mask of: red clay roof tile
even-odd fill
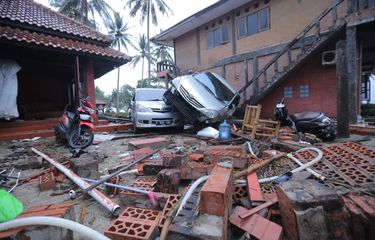
[[[49,8],[42,5],[31,0],[0,0],[0,19],[7,19],[16,22],[28,24],[54,31],[65,33],[81,37],[87,39],[91,39],[103,42],[109,44],[111,40],[108,36],[97,31],[81,23],[62,14],[56,12]]]

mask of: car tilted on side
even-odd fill
[[[209,72],[201,72],[193,74],[178,77],[171,81],[171,86],[164,95],[168,103],[175,105],[182,114],[192,123],[217,123],[231,116],[234,112],[240,100],[240,96],[237,94],[235,89],[222,77],[215,73]]]
[[[173,105],[165,103],[163,95],[167,89],[145,88],[136,89],[131,102],[130,107],[130,117],[133,122],[134,127],[134,131],[137,132],[142,129],[151,128],[175,128],[179,130],[182,130],[184,126],[183,118],[181,114]]]

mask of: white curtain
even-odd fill
[[[0,59],[0,118],[4,118],[8,120],[12,118],[17,118],[19,115],[17,107],[18,82],[17,77],[17,73],[21,68],[16,61]]]

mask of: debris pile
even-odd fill
[[[282,239],[371,239],[375,236],[371,227],[374,223],[375,152],[373,148],[352,142],[329,144],[311,141],[314,146],[301,142],[300,136],[294,136],[292,132],[283,128],[278,136],[271,136],[254,139],[245,132],[232,130],[232,139],[202,140],[199,136],[187,135],[166,135],[123,139],[110,139],[83,151],[71,153],[63,150],[53,151],[54,147],[47,141],[27,143],[22,150],[5,152],[1,157],[2,169],[0,173],[1,187],[8,190],[15,186],[11,192],[24,203],[24,212],[17,216],[17,220],[34,216],[53,216],[82,223],[111,239]],[[65,228],[27,226],[0,231],[0,237],[18,238],[54,235],[53,239],[80,239],[81,235]],[[25,158],[30,162],[29,169],[22,162]],[[8,169],[15,167],[10,175]],[[16,176],[22,168],[22,174]],[[109,147],[116,143],[116,148]]]

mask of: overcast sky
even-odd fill
[[[151,23],[150,37],[157,35],[161,29],[165,30],[191,15],[208,6],[218,1],[219,0],[164,0],[167,5],[172,9],[173,15],[167,17],[160,15],[158,15],[159,26],[153,26]],[[134,87],[136,86],[136,81],[141,79],[141,62],[137,67],[133,68],[128,64],[121,67],[120,80],[120,86],[128,84]],[[117,69],[116,69],[95,80],[95,85],[104,91],[109,95],[117,86]],[[139,17],[131,18],[125,18],[131,28],[130,32],[134,37],[138,37],[142,33],[146,34],[146,22],[142,27],[139,23]],[[127,0],[108,0],[112,7],[117,10],[125,16],[128,16],[129,10],[123,8],[124,4]],[[131,56],[138,54],[130,47],[128,52],[122,51]],[[48,6],[48,0],[34,0],[47,6]],[[144,76],[147,77],[147,65],[145,62],[145,71]],[[104,28],[101,32],[105,33]]]

